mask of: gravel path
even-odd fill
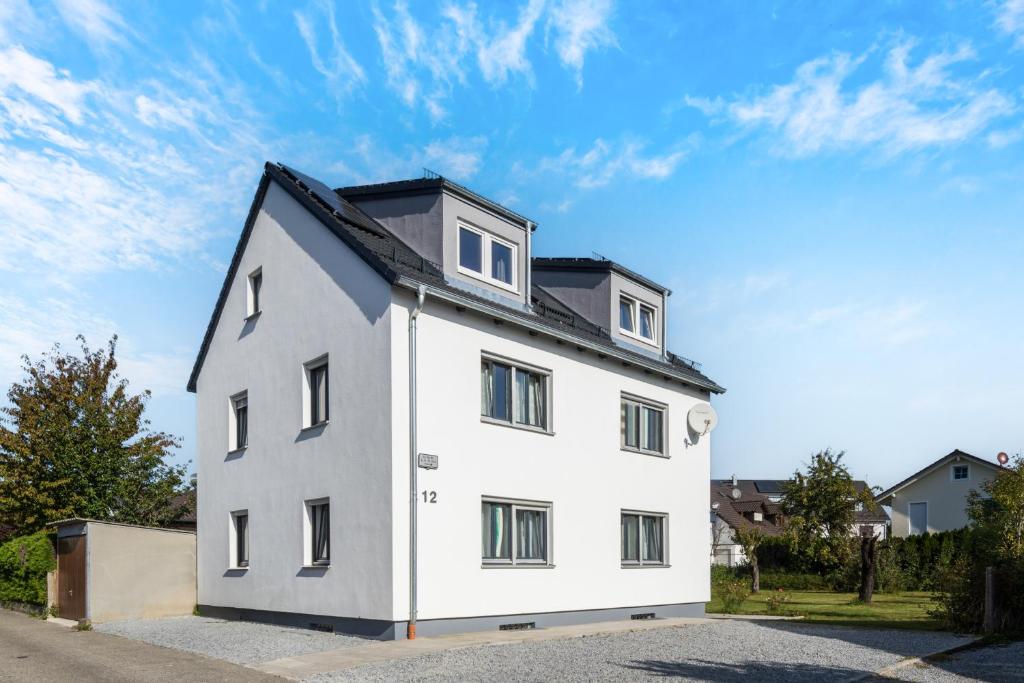
[[[192,652],[240,664],[253,664],[285,657],[366,644],[367,640],[355,637],[273,625],[190,616],[173,618],[122,621],[95,625],[95,630],[170,648]]]
[[[890,680],[948,683],[965,683],[971,681],[983,681],[987,683],[1018,682],[1024,680],[1024,641],[1007,644],[967,650],[920,665],[899,670],[891,676]]]
[[[468,648],[355,668],[311,678],[318,683],[345,681],[536,681],[629,681],[672,677],[684,680],[749,681],[755,680],[798,681],[842,680],[895,663],[902,659],[962,644],[965,639],[942,633],[833,627],[785,622],[761,622],[725,620],[714,623],[581,638]]]

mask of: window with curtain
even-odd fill
[[[649,307],[640,305],[640,321],[639,332],[642,337],[653,341],[655,337],[654,325],[655,311]]]
[[[247,415],[248,411],[247,406],[247,394],[234,398],[235,431],[234,437],[234,449],[239,449],[247,447],[247,434],[248,424]]]
[[[493,419],[516,425],[544,430],[548,429],[549,374],[491,359],[483,358],[481,366],[481,415]]]
[[[324,502],[309,505],[311,536],[311,560],[313,565],[330,565],[330,524],[329,503]]]
[[[645,403],[635,399],[623,397],[621,401],[621,438],[622,448],[658,454],[664,454],[665,450],[664,436],[665,428],[665,409],[661,406]]]
[[[620,298],[620,329],[629,333],[635,333],[634,308],[634,302],[630,299]]]
[[[261,302],[260,298],[262,286],[262,273],[261,269],[252,273],[249,277],[249,304],[247,312],[249,316],[253,316],[261,311]]]
[[[656,513],[621,512],[621,560],[624,565],[662,565],[666,563],[665,554],[665,515]]]
[[[459,224],[458,248],[459,270],[465,274],[505,289],[516,289],[516,267],[517,245],[475,227]]]
[[[550,506],[546,504],[530,504],[498,500],[483,500],[482,505],[482,559],[485,564],[513,565],[546,564],[550,562],[549,549],[549,520]]]
[[[313,426],[329,421],[329,385],[328,364],[324,362],[307,368],[309,399],[309,426]]]
[[[240,568],[249,566],[249,549],[248,526],[248,517],[247,513],[236,513],[234,516],[235,528],[235,559],[234,566]]]

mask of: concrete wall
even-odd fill
[[[709,535],[708,522],[709,438],[690,444],[684,420],[690,407],[707,400],[707,393],[623,367],[617,362],[514,329],[428,298],[419,326],[419,451],[440,456],[438,470],[420,470],[418,490],[436,492],[436,504],[419,503],[419,616],[422,620],[700,602],[709,600]],[[481,560],[481,497],[486,495],[551,502],[553,568],[483,568]],[[483,422],[480,415],[480,362],[485,351],[551,370],[553,386],[551,435]],[[408,472],[407,427],[407,321],[412,295],[398,292],[392,312],[393,490],[394,620],[407,619]],[[668,513],[668,567],[623,568],[620,559],[620,513],[624,508]],[[620,395],[624,391],[668,404],[667,459],[620,449]]]
[[[353,196],[353,201],[362,210],[380,222],[420,254],[437,264],[443,264],[442,194],[435,190],[428,194],[386,197],[367,199]]]
[[[479,294],[492,297],[502,302],[525,305],[529,303],[527,286],[528,278],[527,271],[530,255],[530,232],[522,226],[515,224],[492,212],[445,191],[443,195],[443,267],[446,277],[451,281],[462,285]],[[462,221],[516,244],[516,271],[515,281],[519,292],[513,292],[458,271],[458,221]]]
[[[197,398],[199,604],[207,605],[366,618],[388,618],[392,615],[391,548],[390,306],[391,287],[283,190],[271,183],[230,291],[198,381]],[[304,569],[304,500],[330,497],[331,565],[329,569]],[[322,427],[303,429],[303,364],[324,354],[329,354],[330,422]],[[249,446],[242,452],[227,453],[229,397],[243,390],[248,392]],[[247,571],[229,569],[230,513],[247,509],[249,516],[250,565]],[[262,314],[245,322],[247,274],[262,266]]]
[[[610,284],[611,280],[609,271],[583,270],[571,270],[559,271],[540,269],[533,272],[534,282],[549,291],[558,299],[580,314],[590,322],[607,330],[611,329],[612,321],[607,303],[611,295]],[[617,308],[614,312],[617,327],[618,313]]]
[[[934,532],[958,529],[968,525],[969,520],[965,511],[969,490],[979,490],[983,482],[992,480],[996,474],[996,469],[980,465],[974,462],[952,460],[941,465],[936,469],[896,492],[891,498],[891,534],[896,537],[904,537],[910,535],[909,504],[915,502],[928,502],[928,532]],[[951,468],[956,464],[969,464],[969,479],[957,481],[952,480]]]
[[[112,620],[190,615],[196,603],[196,535],[188,532],[89,522],[87,528],[87,570],[88,574],[87,609],[88,619],[97,623]]]

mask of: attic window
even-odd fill
[[[501,288],[516,291],[516,245],[478,229],[460,223],[459,228],[458,259],[458,268],[459,272]]]
[[[656,335],[656,309],[627,296],[620,296],[620,332],[628,336],[636,338],[649,343],[655,343]]]
[[[262,268],[258,268],[248,276],[247,300],[246,313],[247,318],[257,316],[261,311]]]

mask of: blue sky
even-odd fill
[[[541,0],[479,5],[458,0],[432,4],[314,0],[308,3],[5,1],[0,4],[0,385],[19,378],[19,358],[84,333],[94,346],[117,331],[125,374],[136,388],[150,387],[153,425],[183,437],[178,461],[194,459],[194,400],[183,388],[265,160],[283,161],[335,185],[419,176],[424,166],[456,179],[538,221],[537,255],[605,255],[671,287],[670,345],[730,390],[715,401],[722,419],[713,441],[714,476],[784,477],[820,448],[846,449],[853,474],[883,487],[956,447],[986,458],[1024,448],[1021,275],[1024,235],[1024,0],[971,2],[683,3]]]

